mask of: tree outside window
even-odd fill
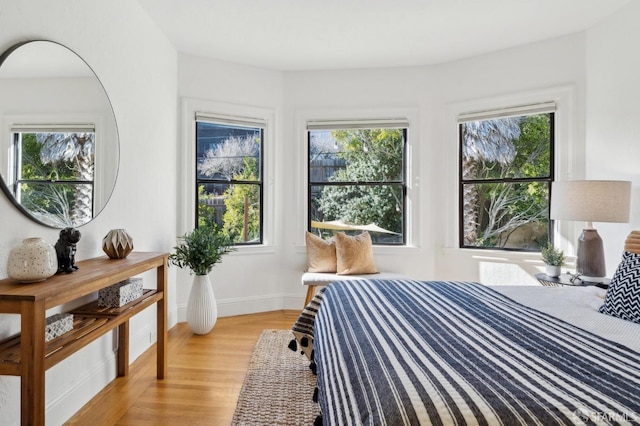
[[[309,207],[309,230],[324,237],[329,237],[337,228],[352,233],[357,233],[369,228],[374,244],[405,244],[405,199],[406,195],[405,172],[405,160],[406,128],[356,128],[347,129],[311,129],[308,133],[309,172],[308,181]],[[334,227],[337,220],[338,228]]]
[[[95,132],[87,132],[13,131],[14,147],[14,184],[12,190],[17,201],[35,218],[45,224],[59,228],[79,226],[93,219],[94,201],[95,137]]]
[[[234,244],[262,244],[262,170],[263,128],[212,122],[196,121],[196,158],[197,165],[196,186],[197,190],[196,205],[196,218],[199,226],[209,222],[214,222],[221,226],[224,232]]]
[[[550,184],[553,179],[554,113],[537,114],[503,117],[464,122],[459,125],[460,145],[460,246],[464,247],[537,251],[546,245],[550,238],[549,211]]]

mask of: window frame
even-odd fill
[[[82,226],[91,221],[104,209],[113,191],[117,178],[117,166],[120,156],[120,147],[114,148],[110,144],[114,137],[119,144],[117,126],[113,126],[114,134],[110,132],[110,127],[105,124],[110,120],[101,113],[71,112],[44,112],[34,114],[6,114],[1,121],[3,131],[0,137],[5,144],[11,148],[0,152],[0,174],[4,179],[3,190],[19,211],[35,222],[46,227],[59,229],[59,225],[43,221],[33,215],[14,198],[13,188],[15,175],[12,168],[15,152],[13,148],[13,140],[12,131],[19,129],[26,129],[41,128],[45,129],[68,128],[91,129],[95,136],[94,154],[93,193],[92,219],[78,226]],[[111,167],[111,163],[115,161],[116,167]]]
[[[408,118],[376,118],[354,119],[327,119],[307,120],[305,125],[306,145],[305,149],[306,163],[306,204],[307,208],[305,230],[312,231],[311,221],[312,201],[312,187],[345,186],[365,186],[369,187],[384,186],[400,186],[402,195],[402,241],[398,243],[373,243],[374,246],[383,247],[406,247],[410,239],[407,235],[409,216],[410,203],[408,199],[410,184],[408,159],[410,127],[410,122]],[[402,145],[402,170],[400,180],[376,181],[345,181],[335,182],[311,181],[311,131],[316,130],[326,130],[377,129],[389,129],[387,128],[401,129],[403,138]]]
[[[10,187],[15,198],[19,201],[18,192],[18,188],[21,183],[28,183],[52,185],[60,184],[79,185],[85,184],[91,186],[92,190],[92,215],[95,202],[94,203],[95,185],[95,169],[96,163],[94,151],[93,180],[59,180],[37,179],[24,179],[22,175],[22,134],[52,133],[93,133],[94,137],[94,145],[97,137],[95,125],[81,125],[61,123],[55,125],[55,128],[48,124],[31,124],[26,127],[23,125],[12,126],[10,130],[12,139],[12,152],[10,157],[12,165],[11,183]]]
[[[535,182],[542,182],[548,185],[547,205],[550,206],[551,196],[551,183],[555,180],[556,170],[559,166],[556,162],[556,117],[557,113],[556,102],[550,101],[527,105],[520,105],[491,110],[459,114],[457,124],[458,146],[458,188],[457,193],[458,202],[457,231],[458,237],[457,246],[461,249],[466,249],[530,253],[540,252],[540,249],[532,249],[508,247],[486,247],[469,245],[465,245],[464,218],[464,188],[468,185],[493,184],[513,184]],[[550,114],[549,145],[549,175],[543,177],[497,178],[465,179],[463,165],[463,135],[462,126],[467,122],[522,116],[542,115],[543,114]],[[553,245],[555,234],[555,222],[549,218],[550,211],[548,207],[546,216],[548,239]]]
[[[179,167],[178,174],[180,181],[177,197],[180,207],[177,213],[177,236],[182,235],[194,229],[196,225],[195,215],[193,210],[197,188],[195,184],[196,172],[195,160],[196,150],[195,141],[196,136],[195,113],[205,111],[211,114],[230,117],[250,117],[265,121],[263,148],[263,168],[262,173],[263,181],[262,220],[262,244],[238,245],[235,254],[272,253],[276,244],[274,218],[274,189],[272,176],[274,169],[274,152],[273,141],[275,141],[275,109],[270,108],[227,103],[198,98],[182,97],[181,102],[181,132],[183,143],[179,143]]]
[[[255,242],[232,243],[236,247],[256,245],[262,245],[264,232],[264,152],[265,130],[266,124],[263,120],[252,118],[236,116],[225,116],[218,114],[196,112],[194,120],[196,128],[195,137],[194,141],[195,145],[194,167],[196,171],[195,176],[194,211],[195,215],[194,220],[197,228],[199,220],[199,212],[200,206],[198,194],[198,189],[200,184],[241,185],[249,185],[258,187],[259,199],[259,218],[260,224],[259,241]],[[232,127],[254,128],[260,130],[260,141],[259,176],[257,180],[241,180],[237,179],[205,178],[200,177],[197,171],[198,163],[198,152],[197,148],[198,140],[198,134],[197,129],[198,123],[207,123]]]

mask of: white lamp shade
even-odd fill
[[[574,181],[557,181],[552,183],[551,194],[550,219],[592,222],[607,222],[624,223],[629,222],[630,214],[630,204],[631,182],[627,181],[591,180]]]

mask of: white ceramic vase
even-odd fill
[[[207,334],[214,326],[217,320],[217,306],[214,293],[211,284],[210,279],[208,275],[195,275],[189,297],[187,308],[187,322],[191,330],[196,334]]]
[[[15,247],[10,251],[7,266],[7,273],[9,277],[23,283],[29,283],[43,281],[52,276],[57,272],[58,266],[57,256],[54,247],[41,238],[26,238],[19,246]]]
[[[561,274],[561,266],[555,265],[546,265],[545,270],[546,275],[549,277],[555,278],[560,276]]]

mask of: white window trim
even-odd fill
[[[408,250],[413,250],[421,245],[420,218],[418,210],[420,205],[420,176],[421,170],[419,166],[420,130],[419,114],[416,108],[364,109],[333,109],[303,110],[295,112],[295,121],[296,125],[295,134],[295,158],[299,159],[296,172],[296,205],[303,206],[300,212],[297,216],[295,245],[298,252],[303,252],[305,248],[304,234],[307,229],[308,203],[307,196],[308,158],[307,129],[308,122],[318,121],[323,122],[358,121],[394,119],[401,117],[408,121],[406,149],[406,183],[407,189],[406,212],[406,235],[405,245],[399,246],[374,246],[374,252],[379,254],[392,253],[397,255],[399,251]]]
[[[178,198],[179,202],[177,231],[179,236],[191,231],[195,226],[195,153],[196,124],[195,119],[196,113],[209,113],[214,115],[230,117],[248,117],[264,121],[263,172],[263,231],[263,241],[260,245],[237,246],[238,252],[245,253],[271,251],[276,244],[274,228],[274,182],[273,173],[274,169],[275,133],[275,110],[268,108],[231,104],[192,98],[182,98],[181,121],[182,136],[179,149],[181,169],[181,178],[179,184]]]
[[[106,144],[113,142],[108,140],[105,131],[105,117],[100,114],[74,113],[52,114],[18,115],[8,115],[4,117],[2,130],[2,140],[0,145],[10,147],[14,144],[11,138],[11,131],[20,125],[27,126],[36,126],[53,123],[71,124],[76,123],[89,123],[93,125],[95,136],[94,191],[93,189],[94,216],[104,209],[113,191],[115,185],[111,185],[113,179],[106,177],[108,160],[107,153],[113,151],[107,149]],[[13,173],[10,169],[13,165],[12,153],[2,152],[0,156],[0,173],[6,180],[7,186],[12,184]],[[106,189],[104,184],[95,184],[97,182],[110,183]],[[116,164],[120,160],[116,158]],[[116,134],[116,143],[118,143]]]
[[[555,101],[555,180],[582,179],[585,173],[585,160],[584,133],[577,125],[579,114],[585,115],[577,107],[577,91],[576,86],[570,85],[477,100],[459,102],[446,106],[443,132],[445,153],[444,158],[455,161],[456,166],[448,168],[442,164],[441,174],[443,179],[441,191],[444,213],[440,218],[443,222],[444,251],[457,250],[488,254],[486,250],[458,247],[459,219],[458,179],[459,151],[459,117],[471,112],[504,109],[520,105],[528,105]],[[556,245],[569,252],[571,243],[577,240],[582,224],[563,221],[565,222],[556,225],[553,231]],[[501,250],[494,253],[502,258],[517,259],[530,256],[508,251]]]

